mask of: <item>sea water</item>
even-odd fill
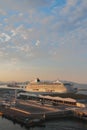
[[[58,120],[50,121],[45,123],[44,126],[40,127],[35,127],[25,128],[25,127],[18,124],[15,124],[11,121],[1,117],[0,120],[0,130],[87,130],[87,123],[85,123],[81,121],[78,121],[74,120],[76,121],[72,120],[64,119],[59,120],[58,118]]]

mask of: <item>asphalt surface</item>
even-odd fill
[[[19,109],[32,113],[42,113],[46,112],[44,113],[49,112],[57,111],[59,109],[53,108],[53,106],[48,105],[50,106],[40,104],[40,103],[34,101],[30,101],[18,100],[18,102],[15,107],[18,109]]]

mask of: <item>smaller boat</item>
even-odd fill
[[[0,112],[0,116],[4,115],[2,114],[4,113]]]
[[[26,127],[31,127],[38,126],[42,127],[46,125],[42,124],[44,123],[44,120],[42,119],[37,118],[33,119],[26,118],[25,122],[24,122]]]

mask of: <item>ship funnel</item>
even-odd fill
[[[36,79],[30,82],[31,83],[39,83],[40,81],[39,77],[38,79],[37,77]]]
[[[41,79],[37,78],[36,77],[35,82],[40,82],[40,80]]]

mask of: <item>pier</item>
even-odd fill
[[[78,109],[73,111],[73,117],[78,118],[76,119],[80,119],[84,121],[87,121],[87,108],[83,108],[85,109]]]
[[[36,126],[36,125],[41,126],[43,125],[45,121],[56,119],[65,118],[67,119],[69,117],[74,117],[72,118],[83,120],[87,122],[87,108],[82,108],[63,105],[53,106],[54,105],[44,104],[44,105],[37,101],[38,102],[30,100],[28,101],[22,100],[18,100],[18,101],[15,105],[15,107],[10,106],[9,108],[9,106],[5,106],[1,105],[0,107],[0,111],[2,114],[1,116],[4,118],[6,118],[12,121],[14,122],[12,123],[18,123],[23,126],[27,127],[31,127]]]
[[[23,126],[28,127],[38,126],[42,126],[45,121],[51,120],[59,118],[63,118],[66,117],[66,118],[71,116],[72,115],[72,111],[68,110],[62,111],[53,111],[42,113],[37,112],[39,113],[29,113],[21,110],[9,108],[3,108],[5,109],[1,108],[2,113],[3,113],[2,117],[7,119],[13,121],[13,123],[18,123]]]
[[[2,114],[4,113],[0,112],[0,116],[4,115]]]

